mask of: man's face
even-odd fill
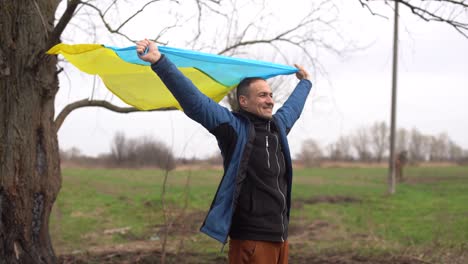
[[[248,96],[240,96],[239,101],[241,106],[244,110],[263,118],[271,119],[272,118],[274,102],[272,96],[272,92],[269,86],[266,81],[262,80],[256,80],[250,84]]]

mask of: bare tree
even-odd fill
[[[351,45],[349,45],[336,27],[339,14],[338,6],[332,0],[327,0],[304,2],[304,8],[299,11],[307,10],[307,12],[299,12],[297,17],[288,19],[287,21],[279,19],[270,6],[275,4],[270,1],[262,0],[260,1],[232,1],[221,9],[206,5],[199,5],[199,15],[209,11],[216,19],[218,26],[215,30],[218,37],[209,41],[192,42],[195,48],[208,51],[222,55],[235,56],[246,56],[289,64],[296,62],[317,66],[314,68],[321,68],[316,54],[323,50],[339,55],[351,50]],[[285,89],[285,86],[291,86],[282,78],[275,78],[271,85],[276,101],[281,103],[289,89]],[[237,102],[234,90],[225,98],[228,104],[233,110],[237,109]],[[238,15],[247,8],[256,15],[246,16]],[[199,27],[196,40],[204,39],[204,34]],[[217,10],[214,14],[213,9]]]
[[[123,132],[119,131],[114,136],[111,143],[111,159],[112,157],[114,163],[117,164],[122,164],[125,158],[127,142],[125,135]]]
[[[148,9],[160,4],[161,0],[129,1],[36,0],[32,1],[18,0],[2,0],[0,6],[0,128],[0,213],[9,217],[3,217],[0,226],[0,258],[7,263],[53,263],[57,261],[51,244],[48,227],[50,213],[61,186],[61,175],[57,133],[67,116],[75,110],[85,107],[100,107],[119,113],[130,113],[140,111],[132,107],[120,107],[103,100],[85,99],[71,103],[64,107],[55,119],[55,99],[59,90],[58,75],[64,71],[56,56],[49,56],[44,53],[61,40],[70,28],[87,33],[96,30],[94,36],[112,34],[127,42],[135,40],[128,34],[128,26]],[[335,50],[325,35],[319,35],[326,29],[332,31],[335,17],[330,15],[337,7],[323,0],[297,23],[273,32],[274,27],[260,26],[261,20],[242,26],[223,27],[218,33],[228,32],[225,45],[215,45],[215,52],[226,55],[239,54],[249,51],[252,55],[268,46],[286,59],[283,47],[295,47],[311,60],[314,58],[312,51],[317,47]],[[229,25],[234,25],[234,13],[222,12],[221,1],[213,0],[183,1],[183,4],[195,3],[199,9],[198,28],[202,28],[201,24],[207,22],[202,18],[208,13],[224,18]],[[185,21],[175,14],[172,20],[164,22],[151,38],[160,43],[164,43],[163,36],[169,31],[175,29]],[[194,36],[194,43],[215,43],[216,41],[196,41],[199,36]],[[321,16],[313,10],[325,9],[326,16]],[[166,0],[174,5],[180,4],[175,0]],[[156,8],[157,15],[163,15],[162,11]],[[154,109],[154,111],[171,110],[172,109]],[[252,33],[254,27],[258,34]],[[257,46],[262,48],[250,49]],[[241,9],[236,8],[239,14]]]
[[[327,157],[332,161],[336,161],[340,160],[340,154],[336,147],[336,143],[331,143],[326,146]]]
[[[426,156],[426,145],[427,147],[426,141],[427,141],[425,136],[418,131],[417,129],[413,128],[411,132],[410,138],[409,151],[410,160],[414,161],[415,162],[420,162],[425,160]]]
[[[403,151],[407,151],[409,148],[409,132],[405,129],[403,128],[401,128],[397,130],[396,141],[396,152],[399,153]]]
[[[65,150],[60,150],[60,156],[61,160],[71,160],[79,158],[82,154],[80,149],[76,147],[72,147],[72,148]]]
[[[171,150],[165,143],[154,138],[149,136],[144,137],[136,140],[135,147],[135,159],[134,164],[137,166],[155,166],[169,171],[175,168],[175,159],[173,154]]]
[[[461,157],[458,162],[459,164],[466,165],[468,164],[468,150],[465,149],[465,151],[464,149]]]
[[[56,70],[57,58],[44,55],[50,43],[56,43],[63,28],[53,28],[54,16],[58,1],[0,1],[0,7],[0,113],[0,211],[2,216],[0,226],[0,258],[3,263],[55,263],[57,260],[53,252],[48,229],[48,221],[52,206],[60,189],[61,184],[58,143],[54,122],[54,99],[58,89]],[[71,1],[69,5],[71,16],[80,1]],[[60,26],[68,19],[64,19]]]
[[[94,106],[106,108],[113,111],[128,113],[138,109],[117,107],[109,103],[85,99],[66,106],[55,120],[55,99],[59,88],[57,76],[62,70],[57,68],[58,62],[57,56],[49,56],[44,53],[60,41],[63,33],[73,18],[96,10],[104,23],[108,17],[117,18],[109,14],[110,10],[122,1],[100,1],[101,8],[91,5],[97,1],[70,0],[66,1],[52,0],[17,1],[3,0],[0,4],[0,128],[0,211],[2,216],[0,226],[0,258],[2,263],[57,263],[50,239],[48,226],[50,213],[61,186],[61,175],[57,131],[69,113],[81,107]],[[138,10],[116,26],[109,27],[109,31],[117,34],[122,33],[122,28],[147,7],[158,2],[153,0],[144,2]],[[63,12],[56,14],[60,2],[64,2]]]
[[[461,147],[451,140],[449,141],[448,152],[448,159],[453,162],[459,162],[463,157],[463,150]]]
[[[377,162],[381,162],[384,156],[384,155],[388,148],[389,140],[389,129],[386,124],[385,122],[375,122],[370,128],[370,135],[372,147],[374,155],[375,158]]]
[[[353,159],[353,157],[351,151],[351,143],[349,137],[345,136],[340,136],[336,142],[329,145],[328,148],[329,156],[332,161],[349,161]]]
[[[301,160],[304,165],[308,167],[316,166],[320,165],[320,162],[323,157],[323,155],[322,151],[318,142],[313,139],[306,139],[302,144],[301,152],[299,154],[299,160]]]
[[[359,160],[365,162],[370,161],[372,157],[372,155],[370,149],[370,137],[367,129],[363,127],[358,129],[352,137],[351,143],[353,147],[357,154]]]
[[[442,133],[437,136],[430,136],[429,139],[429,160],[432,161],[444,161],[448,160],[449,154],[449,143],[450,141],[448,136],[446,133]]]
[[[138,138],[126,138],[123,132],[117,132],[114,137],[111,144],[111,158],[114,166],[123,167],[134,167],[155,166],[164,169],[171,170],[175,168],[175,159],[172,152],[168,146],[162,142],[155,139],[151,136],[146,136]]]
[[[373,10],[373,3],[384,3],[390,7],[393,7],[393,2],[398,1],[401,5],[409,10],[413,14],[423,20],[429,22],[434,22],[445,23],[453,28],[465,37],[468,38],[468,19],[466,15],[468,8],[468,3],[464,0],[427,0],[423,1],[401,0],[389,0],[385,1],[379,0],[358,0],[362,6],[366,8],[374,15],[383,16]]]

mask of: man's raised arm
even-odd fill
[[[289,131],[300,116],[304,107],[307,98],[312,86],[308,72],[301,66],[295,64],[294,66],[298,69],[296,76],[300,81],[292,93],[283,105],[277,112],[275,115],[284,125],[289,133]]]
[[[210,131],[222,123],[228,122],[233,116],[231,112],[203,94],[198,89],[188,78],[184,76],[170,60],[160,53],[155,43],[146,39],[136,43],[137,54],[143,60],[151,63],[152,68],[180,104],[183,109],[185,114],[197,122],[201,124]]]

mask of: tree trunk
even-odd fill
[[[59,1],[47,0],[0,0],[0,166],[0,263],[57,263],[50,239],[48,226],[51,209],[61,186],[61,181],[57,134],[54,123],[54,102],[58,87],[56,72],[57,57],[45,55],[48,37],[53,29],[54,15]]]

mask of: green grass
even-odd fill
[[[292,209],[291,224],[303,230],[300,236],[290,235],[290,242],[299,245],[292,248],[292,252],[311,249],[315,251],[340,250],[352,250],[366,254],[370,252],[400,252],[410,248],[421,252],[433,249],[446,250],[457,249],[466,250],[468,238],[468,167],[455,166],[451,167],[409,167],[405,172],[408,181],[398,185],[396,195],[386,196],[386,168],[319,168],[294,170],[293,205],[302,201],[302,206]],[[158,170],[85,169],[64,169],[62,188],[53,210],[50,226],[54,246],[60,254],[77,250],[85,250],[90,246],[106,246],[136,240],[147,240],[156,233],[163,220],[161,205],[161,194],[164,172]],[[167,194],[168,206],[176,215],[182,212],[185,202],[185,187],[189,174],[190,178],[187,213],[198,212],[202,216],[209,207],[223,172],[214,170],[172,171],[168,176]],[[184,240],[185,249],[212,254],[218,253],[222,245],[196,232]],[[319,196],[326,197],[338,196],[355,198],[360,202],[336,203],[309,203],[310,199]],[[127,235],[104,235],[104,230],[123,227],[131,227]],[[170,241],[181,241],[181,234],[169,237]],[[310,229],[317,222],[327,223],[324,227]],[[195,225],[199,226],[203,220],[195,220]]]
[[[370,247],[374,249],[403,250],[409,247],[423,249],[434,247],[444,248],[465,247],[468,240],[468,167],[443,167],[435,168],[411,167],[406,172],[408,181],[397,186],[397,193],[392,196],[386,196],[386,170],[382,168],[350,168],[310,169],[297,172],[293,194],[294,199],[303,199],[316,195],[335,196],[333,195],[349,196],[361,199],[361,203],[337,204],[316,204],[307,206],[304,213],[309,220],[319,219],[332,223],[338,227],[337,232],[342,239],[335,239],[332,244],[317,242],[319,247],[330,248],[338,245],[342,248],[357,250],[365,250]],[[367,240],[359,241],[359,234],[364,234]],[[293,212],[296,217],[302,216],[300,212]],[[316,183],[307,184],[308,180]]]

